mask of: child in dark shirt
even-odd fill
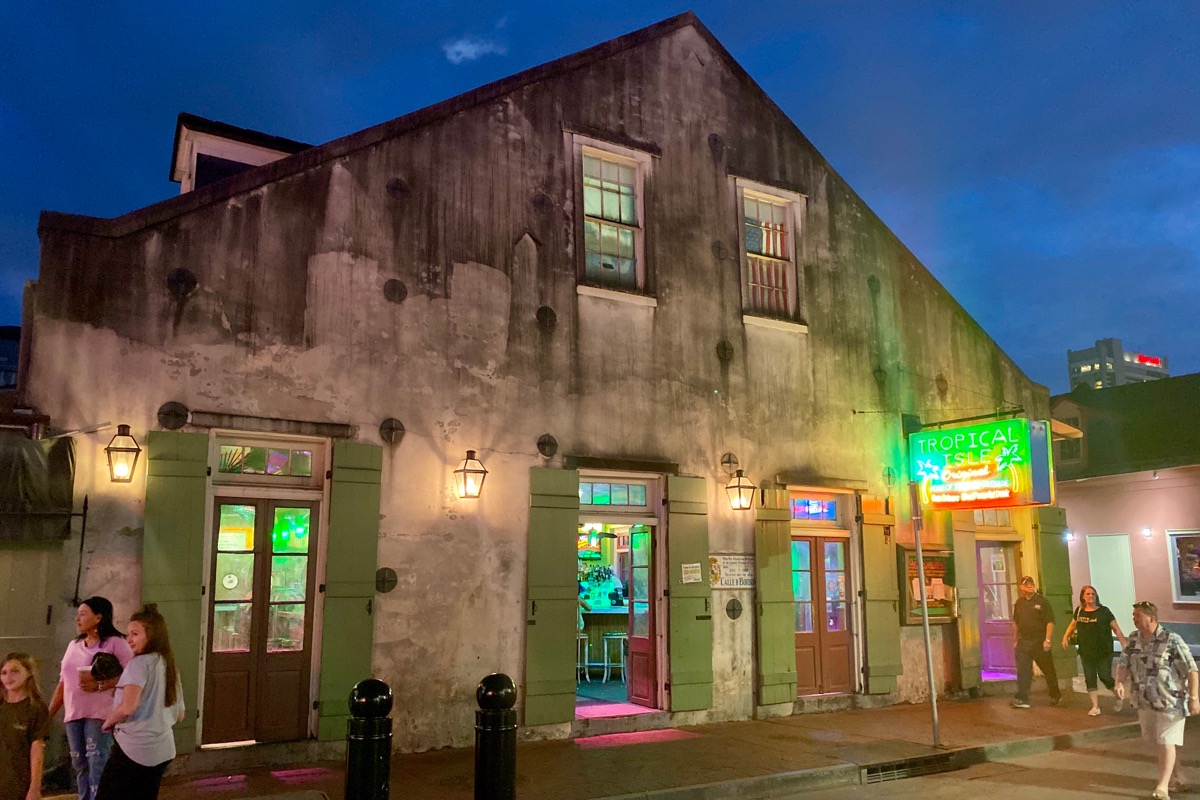
[[[49,733],[49,717],[47,707],[40,695],[36,680],[36,663],[28,654],[14,652],[6,655],[0,667],[0,687],[3,691],[3,701],[0,705],[0,800],[41,800],[41,785],[45,740]]]

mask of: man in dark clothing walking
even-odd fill
[[[1053,609],[1044,596],[1036,591],[1034,580],[1031,576],[1024,576],[1020,583],[1021,596],[1014,605],[1013,616],[1015,627],[1014,643],[1017,672],[1017,693],[1011,705],[1015,708],[1030,708],[1029,697],[1032,680],[1032,664],[1036,662],[1042,671],[1047,683],[1051,705],[1058,705],[1061,699],[1055,666],[1051,655],[1052,637],[1055,619]]]

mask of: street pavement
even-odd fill
[[[940,702],[943,748],[931,747],[929,705],[922,704],[795,715],[778,719],[731,722],[636,733],[619,733],[567,740],[521,742],[517,754],[517,795],[520,800],[708,800],[791,797],[859,782],[864,771],[952,759],[957,766],[1114,742],[1136,736],[1136,717],[1130,712],[1087,717],[1086,700],[1078,697],[1055,709],[1042,694],[1029,710],[1012,709],[1006,696]],[[169,777],[160,796],[165,800],[195,800],[199,796],[218,798],[283,798],[290,794],[323,792],[332,800],[342,800],[343,771],[340,761],[235,767],[204,775],[195,761],[186,774]],[[407,800],[470,800],[473,796],[473,750],[466,748],[393,756],[391,797]],[[1134,795],[1145,782],[1132,778],[1115,785],[1128,788]],[[245,748],[246,759],[270,751]],[[949,784],[974,772],[958,772],[958,778],[937,778]],[[882,791],[893,784],[879,784],[859,791]],[[973,770],[997,770],[996,764],[983,764]],[[1191,730],[1188,737],[1200,741],[1200,730]]]
[[[873,785],[863,785],[775,795],[772,800],[895,800],[948,800],[960,798],[986,798],[990,800],[1084,800],[1102,798],[1149,798],[1155,785],[1157,769],[1154,750],[1138,738],[1125,741],[989,762],[955,772]],[[1200,732],[1193,729],[1186,738],[1182,752],[1185,764],[1190,770],[1189,780],[1200,780]],[[1173,798],[1200,798],[1200,789],[1174,793]]]

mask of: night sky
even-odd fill
[[[11,3],[0,31],[0,324],[18,324],[22,283],[37,276],[37,216],[44,209],[112,217],[177,194],[168,177],[175,118],[180,110],[316,145],[692,9],[868,204],[1029,375],[1055,392],[1066,390],[1065,352],[1114,335],[1129,349],[1169,358],[1173,375],[1200,371],[1200,2],[958,2],[794,0],[748,3],[338,2],[81,3]]]

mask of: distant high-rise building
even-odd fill
[[[1096,340],[1094,347],[1081,350],[1068,350],[1068,378],[1071,389],[1084,384],[1095,389],[1149,381],[1169,377],[1168,362],[1167,358],[1124,350],[1121,341],[1115,338]]]

